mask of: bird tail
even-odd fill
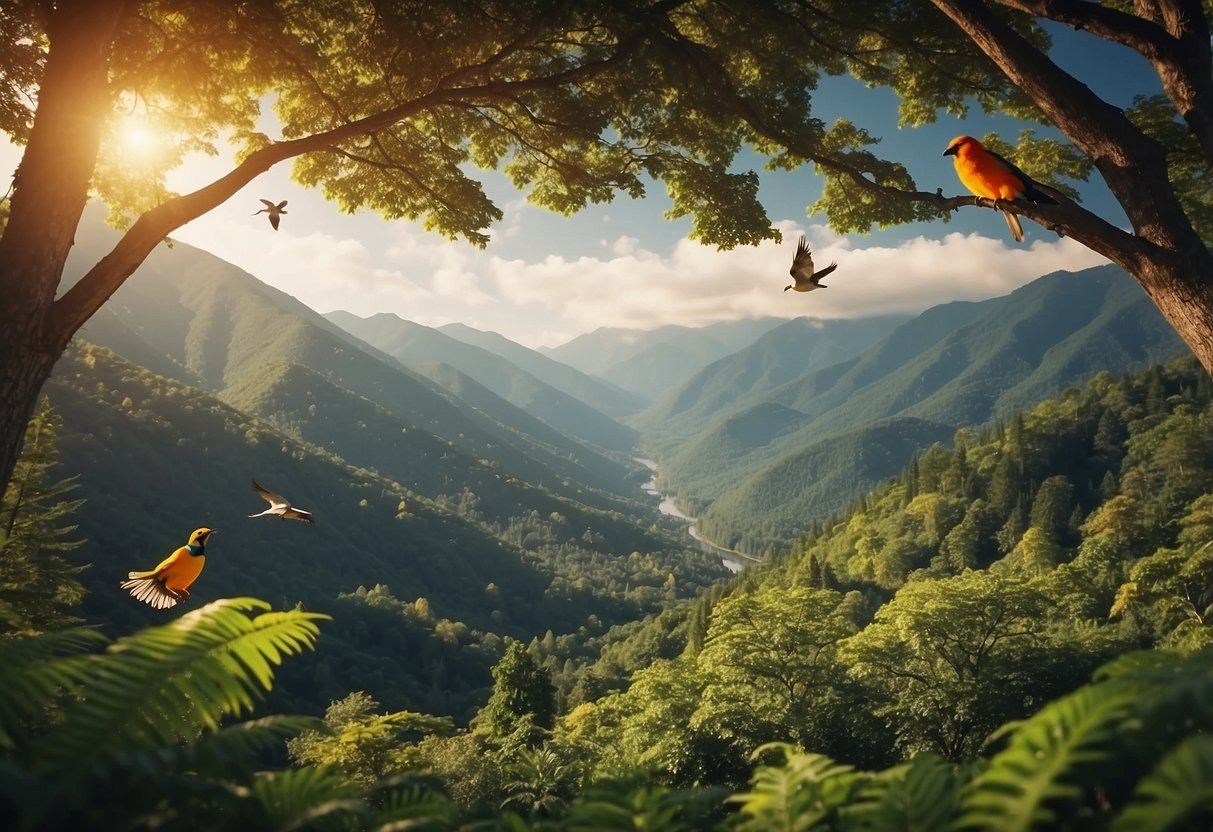
[[[1021,224],[1017,216],[1004,210],[1003,213],[1013,237],[1016,242],[1022,242],[1023,238],[1023,232]]]
[[[127,580],[121,583],[120,587],[127,590],[137,599],[157,609],[165,609],[175,606],[178,602],[178,597],[170,592],[162,581],[153,576],[153,573],[143,572],[131,572]]]

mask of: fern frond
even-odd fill
[[[1123,809],[1112,825],[1113,832],[1161,832],[1209,827],[1213,820],[1213,736],[1199,735],[1186,739],[1165,755],[1152,772],[1139,782],[1132,802]]]
[[[860,830],[905,830],[909,832],[936,832],[949,829],[958,805],[960,779],[954,766],[936,754],[925,752],[919,754],[908,763],[883,772],[864,788],[854,806],[845,812]]]
[[[186,771],[197,774],[231,778],[241,771],[251,773],[261,754],[268,751],[279,751],[286,740],[308,730],[323,729],[323,720],[313,717],[276,715],[225,726],[193,743],[136,753],[121,761],[125,764],[148,771]]]
[[[84,656],[73,655],[107,641],[96,629],[74,628],[67,630],[0,641],[0,748],[13,749],[22,723],[34,715],[48,703],[55,701],[63,694],[74,692],[90,678],[90,667]]]
[[[371,828],[378,832],[403,832],[407,830],[441,830],[454,828],[458,818],[458,810],[434,779],[412,775],[401,775],[377,783],[368,798],[377,808],[374,815]]]
[[[306,767],[297,769],[268,773],[258,778],[251,787],[251,793],[260,804],[267,820],[266,829],[288,832],[300,829],[317,829],[340,823],[350,815],[363,812],[366,806],[359,797],[359,790],[337,771],[327,767]]]
[[[297,611],[264,613],[251,619],[245,611],[269,608],[266,602],[250,598],[218,600],[165,625],[147,629],[118,640],[103,655],[89,656],[91,678],[81,688],[79,701],[67,711],[66,720],[46,739],[49,758],[64,760],[83,760],[99,755],[148,750],[195,739],[201,734],[218,730],[222,718],[252,710],[254,697],[272,686],[273,668],[283,657],[313,647],[319,630],[315,622],[328,616]]]
[[[746,832],[802,832],[811,828],[829,817],[851,798],[853,787],[860,782],[852,775],[853,767],[840,764],[823,755],[800,752],[785,746],[778,746],[786,755],[785,763],[777,766],[761,766],[754,772],[750,791],[732,796],[728,801],[742,804],[734,828]],[[770,746],[763,746],[756,755]]]
[[[1024,723],[1013,736],[1007,748],[992,758],[989,767],[975,780],[962,805],[964,813],[958,823],[961,828],[1020,830],[1058,826],[1064,810],[1074,808],[1081,802],[1083,771],[1106,760],[1117,738],[1117,730],[1134,702],[1134,691],[1126,685],[1089,685],[1048,705]]]

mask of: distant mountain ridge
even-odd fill
[[[778,549],[814,520],[823,518],[837,507],[837,499],[815,501],[791,510],[802,493],[790,479],[786,461],[824,442],[840,441],[894,416],[948,428],[985,424],[1085,381],[1101,370],[1125,372],[1187,352],[1187,348],[1134,281],[1116,266],[1103,266],[1077,273],[1057,273],[1043,277],[1006,296],[975,303],[951,303],[929,309],[859,355],[766,389],[735,368],[767,366],[779,352],[794,349],[777,329],[736,354],[711,365],[664,401],[637,417],[649,454],[660,457],[662,485],[700,516],[700,528],[717,543],[735,548],[743,538]],[[840,485],[834,493],[843,499],[860,494],[859,480],[834,471]],[[898,468],[924,446],[907,441],[903,447],[886,446]],[[772,535],[774,517],[795,514],[800,519]],[[724,439],[740,432],[748,436],[744,448]],[[844,467],[851,464],[844,455],[836,458]],[[765,522],[766,533],[754,531]]]
[[[540,352],[565,364],[607,380],[650,401],[684,382],[686,378],[713,361],[747,346],[767,331],[784,322],[782,317],[719,322],[699,327],[670,325],[648,330],[602,327],[554,348],[541,348]]]
[[[341,310],[325,314],[326,319],[416,371],[428,375],[422,368],[432,364],[448,364],[526,412],[568,435],[612,451],[630,452],[636,444],[637,433],[577,398],[539,379],[499,353],[453,337],[442,331],[402,319],[392,313],[381,313],[365,319]],[[584,379],[583,387],[610,393],[606,385],[569,368],[570,381]],[[638,404],[634,399],[621,391],[615,398],[617,412],[628,401]],[[556,364],[549,359],[535,354],[538,360]]]

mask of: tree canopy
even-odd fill
[[[260,0],[231,4],[121,0],[26,1],[0,15],[0,29],[14,46],[0,58],[0,127],[27,148],[14,180],[0,252],[0,287],[8,299],[0,324],[6,361],[0,377],[0,477],[7,478],[38,389],[70,338],[171,231],[217,206],[272,165],[294,158],[294,177],[352,210],[367,208],[479,243],[500,213],[473,174],[475,167],[500,167],[532,201],[566,213],[622,193],[638,197],[652,179],[664,183],[672,199],[671,217],[691,216],[693,238],[728,248],[777,236],[757,199],[757,176],[733,167],[740,148],[751,145],[776,169],[810,165],[825,178],[825,196],[811,207],[843,232],[936,217],[980,199],[919,191],[903,163],[875,155],[876,136],[845,118],[813,112],[813,92],[824,74],[846,74],[896,91],[906,127],[980,107],[1055,126],[1068,142],[1022,134],[1012,156],[1030,175],[1068,194],[1066,182],[1099,172],[1133,226],[1124,231],[1066,198],[1058,205],[1010,205],[1018,212],[1105,255],[1134,274],[1207,367],[1213,370],[1213,257],[1206,246],[1213,212],[1205,182],[1213,159],[1213,98],[1207,0],[1179,0],[1135,5],[989,0],[878,3],[708,0],[629,0],[625,2],[476,0],[316,3],[299,0]],[[1139,51],[1158,71],[1164,94],[1125,110],[1104,101],[1049,58],[1048,19]],[[133,222],[121,243],[60,297],[59,280],[81,210],[93,194]],[[222,139],[236,143],[239,162],[229,173],[190,195],[168,194],[162,174],[188,151],[214,152]],[[118,136],[132,115],[178,138],[164,153],[124,159]],[[281,130],[272,138],[262,127],[261,102],[269,100]]]

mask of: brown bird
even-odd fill
[[[316,524],[311,513],[305,510],[294,507],[290,502],[280,495],[266,489],[253,480],[252,487],[262,498],[269,503],[270,507],[262,512],[257,514],[249,515],[249,517],[276,516],[282,519],[297,519],[312,525]]]
[[[263,213],[267,213],[269,221],[274,230],[278,230],[280,221],[280,215],[288,213],[285,208],[289,201],[284,200],[276,204],[266,199],[259,200],[266,206],[264,208],[254,213],[253,216]]]
[[[120,584],[121,588],[128,590],[134,597],[158,609],[169,608],[190,597],[189,587],[199,576],[205,563],[205,545],[208,539],[217,530],[203,527],[195,530],[190,536],[188,543],[174,551],[153,570],[140,572],[135,570],[128,574],[128,579]]]
[[[790,272],[795,282],[785,287],[784,291],[792,289],[798,292],[809,292],[819,288],[829,288],[825,285],[820,283],[820,279],[834,271],[837,267],[836,261],[819,271],[815,272],[810,249],[803,236],[801,236]]]

